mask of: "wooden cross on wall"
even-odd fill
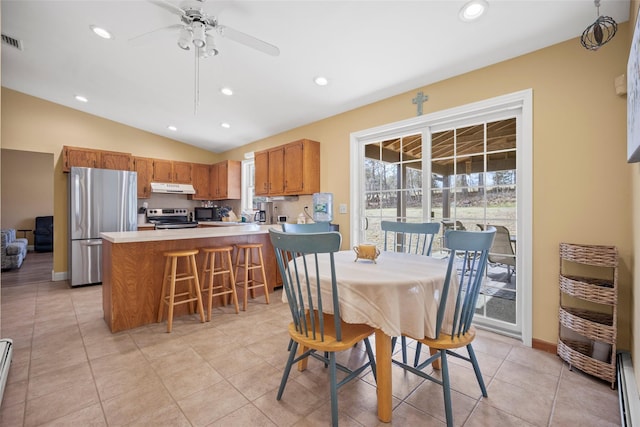
[[[423,114],[423,103],[428,101],[428,95],[424,95],[424,93],[422,92],[418,92],[416,97],[412,99],[412,103],[417,105],[417,115],[419,116]]]

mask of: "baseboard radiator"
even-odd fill
[[[13,348],[13,343],[11,339],[0,339],[0,405],[1,405],[3,396],[9,373],[9,370],[12,358]]]
[[[637,385],[635,378],[631,356],[629,352],[622,351],[617,353],[617,373],[619,400],[621,419],[621,426],[640,426],[640,400]]]

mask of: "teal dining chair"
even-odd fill
[[[283,223],[282,228],[284,232],[299,233],[308,233],[327,232],[331,231],[331,227],[329,222],[318,222],[314,223],[304,224],[299,224]]]
[[[439,233],[440,227],[440,223],[413,223],[390,221],[381,221],[381,230],[384,231],[384,251],[390,250],[396,252],[402,252],[430,256],[431,254],[434,237]],[[407,345],[406,336],[401,337],[401,346],[403,363],[407,363]],[[417,343],[414,363],[417,365],[422,347],[420,343]],[[392,348],[394,348],[397,339],[395,336],[392,341]]]
[[[488,254],[497,230],[489,225],[486,231],[466,231],[448,230],[445,235],[445,247],[450,250],[447,269],[436,318],[436,338],[418,337],[410,337],[430,348],[431,355],[428,359],[414,367],[393,359],[393,362],[408,371],[441,385],[443,389],[447,427],[453,426],[449,369],[447,355],[463,359],[471,363],[483,396],[487,398],[487,392],[472,344],[477,332],[472,325],[477,301],[488,259]],[[446,331],[442,330],[447,304],[453,304],[453,315],[452,328]],[[432,364],[434,369],[438,368],[439,361],[442,380],[429,375],[424,369]],[[458,278],[458,289],[450,295],[452,279],[456,274]],[[467,347],[468,357],[452,350]]]
[[[440,223],[414,223],[390,221],[381,221],[381,230],[384,231],[384,246],[383,250],[388,251],[411,253],[423,255],[430,255],[432,251],[432,246],[435,235],[439,233]]]
[[[352,324],[343,322],[340,317],[339,292],[336,280],[334,254],[340,250],[341,236],[339,232],[305,233],[282,232],[272,229],[269,230],[271,242],[276,254],[276,259],[283,283],[283,291],[289,304],[292,320],[288,329],[292,343],[277,396],[277,400],[281,400],[291,368],[298,362],[298,370],[304,370],[310,356],[322,361],[329,369],[332,425],[338,427],[338,389],[351,380],[356,378],[366,369],[371,367],[375,379],[375,361],[369,337],[374,332],[374,328],[365,324]],[[363,340],[368,361],[355,369],[351,369],[336,362],[336,353],[351,349]],[[328,291],[331,297],[328,301],[322,295],[320,277],[329,277]],[[329,268],[321,273],[318,261],[322,257],[329,260]],[[348,374],[338,383],[337,375],[338,369]],[[323,307],[329,308],[333,314],[324,314]],[[297,355],[298,345],[302,348],[301,354]]]

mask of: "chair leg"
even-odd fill
[[[483,379],[482,374],[480,370],[478,362],[471,344],[467,344],[467,348],[472,365],[481,390],[484,397],[488,397],[487,391]]]
[[[446,356],[446,350],[440,350],[441,356],[441,366],[444,401],[447,427],[453,427],[453,416],[452,412],[451,399],[450,380],[448,370],[448,364]]]
[[[283,375],[277,396],[277,401],[281,400],[290,372],[295,356],[297,351],[298,343],[292,340],[290,342],[290,352],[287,363],[284,370]]]
[[[405,336],[401,336],[401,341],[402,359],[404,364],[408,363],[407,362],[407,345],[406,338]]]
[[[369,338],[365,338],[364,342],[365,344],[366,350],[371,366],[372,371],[374,378],[377,383],[377,377],[376,368],[375,357],[373,353]]]
[[[418,366],[422,348],[422,343],[418,341],[416,347],[416,351],[414,361],[414,367]]]
[[[334,352],[331,352],[329,356],[330,363],[329,364],[331,388],[331,403],[332,425],[334,427],[338,427],[338,404],[337,395],[336,356]]]

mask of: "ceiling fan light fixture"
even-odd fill
[[[190,50],[193,36],[191,31],[190,28],[185,26],[180,31],[180,35],[177,43],[180,48],[184,50]]]
[[[218,55],[219,51],[216,49],[215,45],[215,41],[213,36],[207,33],[206,38],[206,44],[204,49],[206,50],[206,56],[214,56]]]
[[[193,33],[193,43],[197,48],[201,48],[205,47],[206,43],[205,28],[204,23],[196,21],[192,23]]]
[[[461,9],[459,13],[460,19],[465,22],[470,22],[475,20],[481,17],[485,13],[489,6],[488,2],[485,0],[471,0],[464,5]]]

